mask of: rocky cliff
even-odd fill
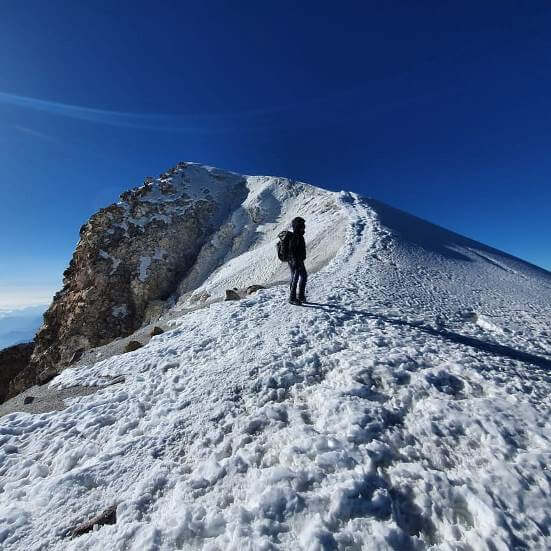
[[[12,396],[16,395],[18,392],[14,385],[14,380],[27,368],[34,347],[34,343],[23,343],[0,350],[0,403]]]
[[[130,334],[151,317],[159,314],[182,278],[193,264],[201,248],[230,212],[248,195],[244,177],[189,163],[181,163],[156,179],[147,178],[142,186],[123,193],[119,202],[100,210],[80,229],[80,240],[64,276],[63,285],[44,316],[44,323],[36,337],[36,345],[29,368],[19,376],[19,389],[24,388],[77,360],[85,349],[107,343],[117,337]]]

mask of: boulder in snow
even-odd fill
[[[246,288],[246,294],[249,295],[253,294],[259,290],[264,289],[265,289],[265,287],[261,285],[255,284],[256,285],[252,285]]]
[[[232,289],[227,289],[225,292],[225,301],[240,300],[241,298],[237,291],[236,291]]]
[[[115,524],[117,520],[116,513],[116,505],[111,506],[98,515],[87,521],[77,526],[73,529],[69,531],[69,536],[73,538],[84,534],[93,530],[95,525],[100,526],[108,524]]]
[[[130,340],[125,347],[125,352],[131,352],[143,347],[143,344],[138,341],[134,340]]]

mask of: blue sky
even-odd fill
[[[369,195],[551,270],[549,218],[551,214],[551,6],[548,2],[255,2],[144,2],[3,1],[0,10],[0,308],[35,303],[50,298],[77,242],[80,225],[97,209],[114,201],[120,192],[186,159],[246,173],[291,176],[328,189],[346,189]]]

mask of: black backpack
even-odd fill
[[[283,231],[278,234],[279,240],[276,245],[278,258],[283,262],[288,262],[290,259],[290,243],[293,236],[293,232],[289,231]]]

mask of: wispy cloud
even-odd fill
[[[400,94],[394,99],[379,97],[379,101],[367,100],[366,93],[374,87],[372,82],[369,87],[362,85],[345,90],[337,90],[319,97],[298,100],[292,103],[229,113],[176,114],[160,113],[138,113],[99,109],[0,92],[0,104],[15,106],[100,124],[137,129],[201,133],[218,133],[227,131],[286,128],[290,123],[295,127],[307,128],[327,124],[340,124],[356,120],[360,117],[375,117],[420,102],[427,101],[434,96],[434,92],[417,95]],[[26,127],[18,127],[21,131],[33,132]]]
[[[252,118],[275,111],[273,110],[260,110],[229,114],[205,114],[189,115],[158,113],[137,113],[93,108],[0,92],[0,103],[68,117],[89,122],[121,127],[135,128],[155,130],[164,130],[198,132],[205,131],[218,131],[233,127],[239,120]],[[33,132],[29,128],[19,127],[21,131]]]
[[[52,136],[31,128],[24,126],[18,125],[14,125],[14,128],[21,133],[35,137],[43,140],[52,142],[56,143],[60,143],[58,139]]]

